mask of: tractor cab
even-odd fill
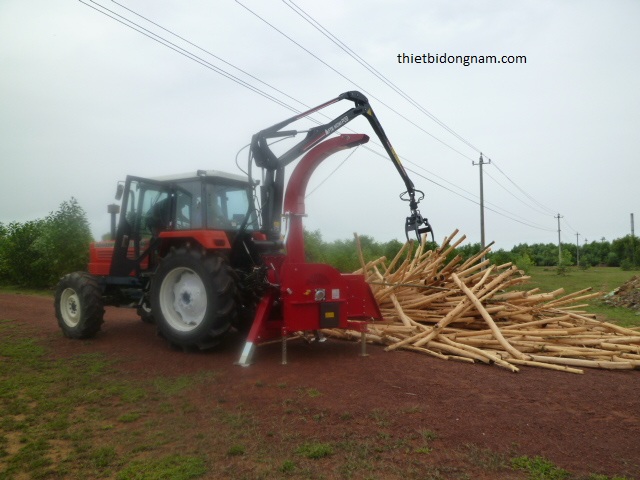
[[[116,198],[121,199],[120,218],[113,242],[97,242],[93,247],[90,273],[121,277],[139,277],[155,269],[158,258],[163,256],[173,246],[177,247],[187,242],[194,244],[199,243],[208,250],[229,250],[240,231],[250,233],[259,229],[253,203],[253,189],[245,177],[213,170],[200,170],[195,173],[149,178],[129,176],[119,186]]]

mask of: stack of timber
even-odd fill
[[[385,320],[368,324],[367,342],[385,345],[387,351],[402,349],[421,353],[442,359],[493,364],[517,372],[520,365],[534,366],[574,373],[583,373],[582,367],[609,369],[631,369],[640,367],[640,331],[596,320],[594,315],[583,311],[585,301],[601,295],[587,289],[564,295],[563,288],[546,294],[534,289],[522,289],[530,278],[512,264],[494,265],[484,259],[491,247],[466,260],[458,256],[448,258],[466,237],[457,238],[457,229],[435,250],[428,250],[424,243],[408,242],[390,262],[384,257],[365,263],[357,236],[358,253],[362,267],[356,273],[365,273]],[[324,333],[338,338],[359,340],[360,332],[328,329]]]

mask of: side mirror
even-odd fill
[[[117,191],[116,189],[115,199],[117,200],[121,200],[124,190],[124,184],[121,182],[120,181],[117,185]]]

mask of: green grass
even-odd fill
[[[150,459],[132,462],[131,464],[119,472],[116,478],[118,480],[163,480],[167,479],[176,480],[186,480],[201,477],[207,472],[204,462],[201,458],[178,455],[176,454],[163,457],[159,459]]]
[[[371,410],[369,414],[369,418],[379,427],[384,427],[389,426],[390,412],[383,409],[376,408]]]
[[[556,466],[551,462],[541,457],[537,456],[533,458],[526,456],[522,456],[511,459],[511,464],[513,468],[527,472],[529,480],[563,480],[569,478],[569,472]]]
[[[418,432],[421,437],[424,441],[429,442],[435,440],[438,436],[436,432],[432,430],[426,429],[422,429],[418,431]]]
[[[159,403],[179,397],[186,388],[201,381],[202,376],[194,376],[158,379],[141,382],[118,378],[114,364],[101,355],[94,353],[76,355],[67,359],[51,359],[47,350],[33,338],[29,327],[0,319],[0,479],[25,478],[98,478],[115,474],[120,470],[118,478],[195,478],[195,472],[202,471],[203,459],[197,460],[168,457],[162,462],[151,466],[138,463],[133,447],[121,455],[118,448],[130,446],[139,440],[125,425],[129,423],[137,424],[144,415],[146,398],[153,397]],[[149,442],[152,448],[163,443],[162,435],[152,429],[149,435],[157,437]],[[125,430],[114,433],[118,424]],[[163,468],[170,476],[161,475]],[[150,476],[142,475],[149,469]],[[133,410],[132,403],[138,404]]]
[[[537,456],[533,457],[525,456],[511,458],[510,464],[513,469],[523,471],[527,473],[527,480],[566,480],[575,479],[576,477],[566,470],[559,467],[550,461],[543,457]],[[613,477],[598,474],[592,474],[588,476],[579,478],[586,480],[631,480],[626,477],[615,476]]]
[[[298,413],[264,420],[250,405],[223,403],[209,409],[195,411],[185,401],[192,387],[211,387],[211,373],[134,380],[100,354],[84,354],[58,360],[52,359],[47,349],[31,338],[28,329],[12,322],[0,320],[0,479],[39,478],[113,478],[117,480],[223,478],[326,478],[334,474],[342,478],[475,478],[462,467],[433,463],[443,452],[438,432],[423,427],[399,436],[395,430],[397,416],[418,415],[420,410],[410,406],[402,412],[375,408],[358,420],[369,422],[369,435],[356,434],[342,427],[358,418],[350,413],[335,413],[308,407],[310,389],[302,387],[292,405],[282,405],[282,411],[293,406]],[[516,473],[532,480],[563,480],[565,471],[542,458],[516,457],[510,462],[507,456],[482,447],[472,446],[460,451],[463,463],[481,471],[489,478],[493,472]],[[316,416],[323,422],[339,421],[334,433],[321,439],[306,439],[297,431],[296,422],[313,422]],[[588,480],[618,480],[622,478],[593,475]]]
[[[125,423],[129,423],[134,422],[140,418],[141,418],[142,414],[139,412],[129,412],[122,415],[118,418],[119,421]]]
[[[293,461],[289,460],[285,460],[281,465],[278,470],[284,474],[292,474],[296,469],[295,463]]]
[[[321,392],[318,390],[314,388],[308,388],[306,391],[306,393],[309,397],[314,398],[321,396]]]
[[[490,449],[486,448],[471,443],[463,445],[462,450],[463,454],[467,457],[472,464],[490,472],[502,470],[509,467],[508,455],[497,453]]]
[[[334,454],[334,448],[330,444],[326,443],[311,442],[309,443],[304,443],[297,449],[296,453],[304,457],[311,459],[318,459],[326,457]]]
[[[529,273],[531,280],[524,286],[517,286],[518,289],[540,288],[544,292],[550,292],[563,287],[566,294],[591,287],[596,292],[608,293],[620,286],[639,272],[624,271],[616,267],[594,267],[584,270],[573,267],[569,268],[566,275],[558,275],[554,267],[532,267]],[[600,299],[592,299],[585,302],[590,305],[584,309],[590,312],[601,316],[608,321],[627,327],[640,327],[640,315],[636,312],[625,308],[609,306]]]
[[[53,297],[54,295],[54,288],[46,289],[29,289],[12,285],[0,285],[0,293],[4,294],[8,294],[31,295]]]
[[[568,293],[590,287],[595,291],[601,291],[607,293],[621,285],[639,272],[624,271],[616,267],[594,267],[584,270],[573,267],[567,268],[567,275],[557,275],[555,267],[532,267],[528,274],[532,277],[528,285],[533,288],[538,287],[545,291],[551,291],[562,287]]]
[[[159,377],[134,375],[99,353],[78,354],[62,359],[56,359],[49,347],[50,339],[38,340],[42,333],[27,325],[0,318],[0,479],[40,478],[151,479],[234,478],[388,478],[476,478],[475,473],[481,472],[483,478],[492,478],[494,472],[518,478],[561,480],[563,470],[542,458],[521,456],[524,452],[498,453],[483,446],[468,446],[446,450],[446,437],[419,423],[421,414],[431,407],[420,404],[409,404],[398,409],[376,408],[360,412],[357,405],[350,405],[349,410],[324,406],[328,393],[295,382],[251,380],[245,384],[250,392],[263,391],[279,396],[269,408],[275,409],[269,417],[263,414],[264,405],[248,403],[244,405],[225,400],[230,374],[223,371]],[[416,418],[416,427],[403,431],[398,428],[399,418]],[[191,395],[206,392],[211,403],[202,407]],[[626,480],[621,477],[608,477],[594,474],[589,477],[569,477],[587,480]],[[298,426],[315,427],[318,437],[305,437]],[[606,269],[608,281],[615,287],[625,281]],[[544,283],[554,272],[537,272],[537,281]],[[572,273],[557,280],[564,286],[575,281]],[[540,286],[547,292],[555,287]],[[582,288],[576,284],[567,291]]]
[[[116,460],[117,456],[116,449],[112,446],[108,446],[106,447],[100,447],[93,451],[90,456],[93,463],[95,467],[99,469],[103,469],[110,466]]]
[[[227,455],[231,456],[235,456],[244,455],[246,450],[245,446],[243,445],[233,445],[227,450]]]

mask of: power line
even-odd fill
[[[352,84],[357,88],[376,101],[390,110],[421,131],[448,148],[471,161],[472,159],[457,149],[435,136],[413,121],[371,93],[336,69],[305,47],[271,23],[238,0],[234,1],[264,23],[310,55],[338,75]]]
[[[192,42],[184,37],[166,28],[143,15],[121,4],[114,0],[110,0],[114,3],[124,9],[141,18],[159,28],[167,32],[192,46],[224,63],[266,86],[272,89],[290,99],[302,105],[308,109],[312,107],[299,100],[295,98],[283,91],[275,87],[244,70],[229,62],[209,51]],[[137,24],[129,20],[99,4],[93,0],[90,0],[91,2],[120,17],[143,30],[144,30],[168,43],[185,52],[187,56],[191,55],[192,56],[199,59],[197,56],[187,51],[152,32]],[[376,98],[379,102],[386,106],[399,115],[422,130],[426,133],[450,148],[453,148],[420,127],[378,99],[372,95],[372,98]],[[249,9],[245,6],[238,2],[242,6],[258,17],[266,23],[302,48],[305,48],[286,35],[254,12]],[[279,100],[276,99],[276,102],[297,113],[300,113],[300,111],[290,106],[282,104]],[[309,53],[329,67],[333,69],[337,73],[341,75],[338,71],[334,69],[317,57],[309,51],[304,49]],[[209,65],[215,69],[219,74],[218,70],[220,70],[226,74],[229,72],[224,72],[224,70],[220,69],[205,61]],[[105,13],[105,15],[109,16],[131,28],[133,28],[125,23]],[[362,88],[347,78],[347,77],[342,76],[346,79],[355,85],[359,88]],[[244,83],[243,86],[249,85],[239,79],[236,79]],[[329,117],[321,113],[325,118],[329,119]],[[137,31],[144,34],[144,35],[149,36],[138,30],[134,28]],[[164,45],[168,46],[160,41],[158,42]],[[157,41],[154,37],[149,37]],[[79,0],[83,3],[87,4],[81,0]],[[250,89],[254,89],[254,87],[250,87]],[[321,123],[316,121],[317,124]],[[457,152],[454,148],[453,150]]]
[[[493,212],[503,217],[526,226],[543,231],[552,232],[555,230],[540,227],[531,224],[524,221],[519,220],[508,215],[502,213],[492,208],[485,206],[485,209]],[[481,205],[474,200],[469,199],[461,195],[456,192],[449,189],[432,180],[409,168],[406,168],[406,170],[411,172],[420,177],[452,193],[476,204]]]
[[[437,182],[432,179],[421,174],[409,168],[405,167],[406,170],[411,172],[435,185],[440,187],[445,190],[473,203],[478,203],[471,198],[465,196]],[[361,147],[375,155],[380,157],[388,161],[388,157],[366,146]],[[402,156],[400,156],[401,160],[416,166],[422,170],[426,171],[424,168],[418,165]],[[445,180],[440,177],[437,177],[448,183],[452,184]],[[462,189],[466,193],[471,193]]]
[[[545,216],[548,216],[548,214],[527,203],[517,196],[503,185],[492,175],[488,172],[484,172],[487,176],[493,180],[496,184],[514,198],[520,202],[524,205]]]
[[[102,10],[91,5],[82,0],[78,0],[83,4],[93,9],[131,29],[170,49],[211,70],[280,105],[296,113],[301,113],[301,111],[290,106],[280,100],[253,86],[233,75],[175,44],[111,10],[93,0],[89,0],[94,4],[99,6]],[[121,19],[115,17],[120,17]]]
[[[576,231],[569,223],[566,219],[565,217],[562,217],[564,222],[569,228],[570,229],[575,233],[577,233],[577,229]]]
[[[500,168],[498,164],[494,160],[494,165],[503,176],[511,183],[521,192],[528,198],[532,201],[537,205],[546,211],[550,214],[554,214],[554,211],[545,206],[539,202],[520,187]]]
[[[415,162],[410,160],[403,156],[401,156],[402,161],[410,164],[436,178],[463,192],[474,197],[478,198],[479,196],[460,187],[454,183],[449,181],[435,173],[427,169],[421,165]],[[373,152],[381,156],[384,155]]]
[[[371,73],[435,122],[462,142],[480,154],[480,150],[464,138],[426,109],[374,67],[346,44],[326,28],[312,16],[292,0],[282,0],[283,3],[318,31],[341,49]],[[506,177],[524,194],[535,202],[535,200],[517,185],[497,166],[501,173]],[[514,198],[519,199],[515,195],[507,190]],[[554,212],[548,208],[548,212],[544,215]],[[497,184],[498,182],[492,177]],[[499,184],[502,188],[506,188]]]
[[[106,15],[128,27],[133,29],[159,43],[179,53],[196,62],[201,64],[207,68],[211,69],[243,86],[296,113],[300,113],[300,111],[269,95],[262,91],[201,58],[177,45],[122,16],[92,0],[91,1],[102,8],[130,23],[128,24],[80,0],[84,4]],[[192,42],[183,37],[125,6],[122,5],[114,0],[111,1],[128,11],[182,40],[209,55],[226,64],[268,87],[306,107],[309,108],[307,104],[289,95],[285,92],[265,82],[251,74]],[[305,50],[341,75],[338,71],[334,69],[306,49]],[[249,10],[275,29],[284,35],[281,31],[274,27],[254,12]],[[497,168],[518,188],[519,188],[498,166]],[[304,49],[305,48],[286,35],[285,36]],[[428,134],[442,143],[444,142],[425,131]],[[402,117],[407,120],[404,116],[396,112]],[[380,102],[389,108],[384,102]],[[240,6],[246,7],[239,2]],[[437,122],[441,122],[434,117]],[[449,127],[443,126],[449,130]],[[326,115],[322,115],[328,118]],[[410,121],[410,123],[416,124]]]
[[[336,173],[338,169],[340,169],[353,154],[357,151],[360,146],[359,144],[355,149],[354,148],[344,160],[333,170],[316,186],[309,192],[306,194],[305,198],[309,197],[312,194],[322,186],[332,175]]]
[[[292,1],[282,0],[284,4],[291,9],[308,23],[360,64],[371,73],[401,96],[420,111],[462,142],[480,154],[480,150],[460,135],[430,112],[404,91],[395,84],[342,41],[321,24],[303,9]]]
[[[405,166],[406,170],[427,181],[461,198],[477,205],[480,205],[479,201],[473,199],[465,196],[437,182],[430,178],[423,175],[415,170]],[[511,212],[503,213],[493,208],[485,206],[485,209],[497,214],[503,217],[529,227],[543,231],[554,232],[555,230],[546,228],[529,223],[525,221],[515,218]],[[387,160],[389,159],[382,154],[373,150],[369,147],[363,146],[362,148],[369,151],[375,155]],[[416,165],[415,163],[410,161],[403,157],[401,157],[402,161]],[[499,208],[505,212],[507,211],[494,205],[497,208]],[[423,170],[423,167],[417,166]],[[470,193],[463,189],[466,193]]]
[[[270,100],[296,113],[301,113],[300,111],[254,86],[253,86],[205,60],[171,42],[165,38],[153,32],[98,3],[93,0],[91,2],[103,9],[103,11],[81,0],[78,0],[83,4],[135,31],[166,47],[211,70]],[[124,7],[127,10],[179,38],[183,39],[182,37],[165,28],[128,8]],[[191,45],[217,58],[219,58],[206,50],[187,40],[184,40]],[[245,73],[244,70],[238,68],[226,61],[224,62]],[[303,105],[305,104],[288,95],[286,95],[290,98]],[[268,86],[265,82],[261,82]],[[325,114],[321,114],[327,118]],[[334,171],[329,176],[336,172]],[[257,78],[250,75],[253,78]]]
[[[129,28],[194,61],[249,89],[278,104],[296,113],[300,113],[300,111],[278,99],[232,75],[220,68],[212,64],[192,53],[174,44],[163,37],[120,15],[93,0],[89,0],[113,15],[86,3],[82,0],[78,0],[83,4],[115,20]],[[189,44],[231,66],[279,92],[281,91],[249,74],[243,70],[228,62],[168,29],[162,26],[142,15],[126,7],[122,7],[132,13],[167,32],[185,41]],[[288,97],[301,104],[306,106],[304,103],[290,96],[285,94]],[[330,118],[326,114],[318,113],[329,120]],[[115,4],[120,5],[119,3],[112,0]],[[374,142],[373,143],[380,147],[382,146]],[[121,20],[115,17],[121,17]]]
[[[283,0],[281,1],[321,33],[327,38],[379,79],[443,128],[453,135],[459,140],[480,154],[480,150],[463,137],[456,132],[417,102],[385,76],[376,69],[346,44],[332,33],[292,0],[287,1]],[[508,177],[507,178],[524,193],[527,194]],[[498,168],[505,177],[508,175]]]
[[[207,68],[279,105],[295,113],[302,113],[298,109],[254,86],[204,59],[140,25],[93,0],[89,1],[101,8],[97,8],[82,0],[78,0],[83,4],[164,46]],[[123,7],[127,10],[154,25],[234,68],[302,105],[306,105],[300,101],[217,56],[130,9]],[[443,189],[473,203],[478,204],[478,202],[450,189],[439,183],[413,170],[407,170]],[[487,207],[490,211],[516,222],[540,230],[553,231],[524,222],[491,208]],[[379,156],[386,158],[381,154],[372,150],[368,147],[363,147]],[[425,168],[403,158],[405,160],[428,172]],[[309,118],[317,123],[321,123],[316,120]],[[460,190],[470,193],[457,186]],[[330,118],[325,115],[321,113],[324,117]],[[430,171],[431,175],[437,176]],[[442,143],[442,141],[434,137]],[[452,183],[442,179],[448,183]],[[114,1],[119,6],[120,4]]]
[[[403,156],[401,156],[402,161],[408,163],[451,186],[475,198],[464,197],[464,195],[458,194],[460,197],[479,205],[479,195],[464,189],[433,172],[425,168],[421,165]],[[531,224],[542,230],[548,230],[547,228],[529,221],[521,216],[503,208],[492,202],[485,200],[485,204],[495,207],[490,211],[500,210],[508,216],[518,218],[527,224]],[[509,194],[514,195],[509,190],[498,182],[485,170],[484,174],[488,175],[502,188],[506,190]],[[371,152],[386,159],[383,155],[373,151]],[[437,183],[435,184],[449,191],[452,191]],[[514,196],[514,197],[522,202],[519,198]],[[524,201],[523,203],[528,206]]]
[[[143,15],[119,3],[115,0],[110,0],[114,3],[124,9],[141,18],[153,25],[183,41],[192,46],[216,59],[246,75],[256,81],[270,88],[284,96],[304,106],[308,111],[311,107],[300,101],[283,91],[265,82],[259,78],[207,50],[203,48],[171,30],[166,28]]]
[[[292,10],[345,52],[404,98],[446,130],[468,146],[480,153],[480,150],[454,131],[410,97],[345,44],[300,7],[290,0],[291,5],[284,0],[281,1]],[[399,116],[436,140],[462,156],[473,162],[473,159],[436,137],[378,98],[368,92],[352,80],[340,72],[261,16],[237,0],[237,3],[263,22],[283,36],[346,80],[350,82],[380,103],[388,108]],[[553,212],[532,197],[507,176],[505,172],[496,165],[498,169],[517,189],[534,202],[551,213]]]

